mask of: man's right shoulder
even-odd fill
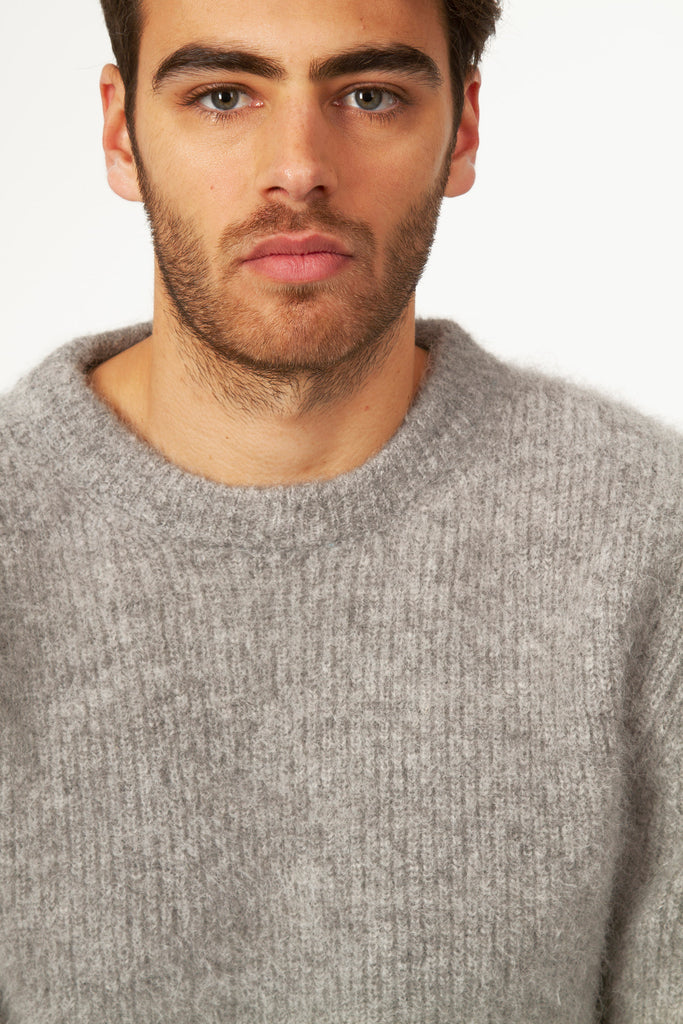
[[[8,391],[0,396],[0,522],[3,532],[13,528],[21,529],[40,521],[65,484],[65,477],[72,455],[69,439],[77,431],[92,431],[99,402],[87,385],[87,375],[96,364],[147,336],[150,324],[140,324],[131,327],[76,339],[56,349],[30,370]]]

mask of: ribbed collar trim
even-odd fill
[[[227,487],[177,468],[126,428],[89,388],[85,378],[95,365],[150,334],[149,324],[74,341],[56,351],[21,382],[15,391],[16,409],[63,478],[67,475],[91,500],[112,507],[163,533],[210,545],[302,547],[341,543],[345,538],[382,530],[425,492],[425,488],[457,467],[457,455],[476,444],[478,422],[491,412],[491,403],[504,367],[477,346],[458,326],[447,321],[423,320],[417,323],[417,343],[431,352],[428,373],[402,425],[382,450],[359,468],[328,481],[275,487]]]

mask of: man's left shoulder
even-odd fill
[[[501,502],[517,500],[517,506],[536,501],[545,507],[564,507],[567,515],[592,521],[599,533],[599,520],[606,517],[614,524],[616,512],[629,512],[632,526],[652,527],[654,518],[683,521],[683,434],[623,402],[575,382],[505,360],[487,350],[453,322],[425,321],[419,325],[425,337],[431,332],[437,340],[433,365],[440,373],[439,399],[445,410],[452,463],[466,470],[471,481],[479,480],[482,487],[495,488]]]
[[[551,462],[559,477],[565,476],[578,486],[582,481],[603,493],[605,499],[662,504],[683,513],[683,434],[671,426],[597,390],[535,370],[507,366],[510,406],[509,428],[513,441],[541,465]]]

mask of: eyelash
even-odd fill
[[[246,113],[248,107],[225,111],[213,110],[200,104],[200,100],[220,90],[233,91],[249,96],[248,90],[224,83],[216,83],[208,88],[204,87],[189,94],[184,101],[184,105],[196,108],[200,116],[207,117],[214,124],[223,124],[226,120],[235,118]],[[357,107],[347,109],[353,109],[355,113],[366,117],[376,124],[388,123],[403,113],[410,102],[395,91],[379,85],[361,85],[345,91],[338,100],[343,100],[357,92],[365,90],[378,90],[394,99],[395,103],[390,109],[382,111],[367,111]],[[334,102],[339,106],[347,106],[338,101]]]
[[[408,104],[407,100],[403,98],[393,90],[385,88],[379,85],[375,86],[371,85],[362,85],[346,91],[340,99],[343,100],[357,92],[366,91],[378,91],[386,96],[390,96],[395,101],[392,107],[383,111],[368,111],[358,107],[352,108],[357,114],[364,115],[372,119],[374,123],[384,123],[393,120],[403,112]]]

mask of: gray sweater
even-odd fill
[[[496,361],[451,324],[422,322],[417,339],[431,350],[429,373],[402,427],[382,451],[359,469],[327,482],[279,488],[228,488],[183,472],[129,433],[87,388],[83,371],[145,334],[145,327],[71,344],[49,358],[0,402],[0,980],[2,1024],[591,1024],[672,1024],[683,1021],[682,853],[683,443],[677,434],[602,398]]]

